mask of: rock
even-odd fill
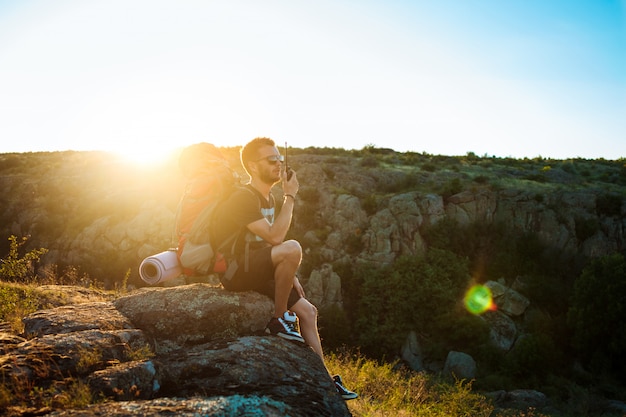
[[[476,378],[476,362],[470,355],[460,352],[451,351],[449,352],[445,363],[443,372],[447,375],[450,375],[459,380],[470,380]]]
[[[86,330],[100,329],[105,330],[111,330],[128,329],[133,328],[131,322],[116,309],[111,302],[96,302],[58,307],[50,310],[41,310],[31,314],[23,319],[24,327],[24,333],[27,337],[40,336],[51,334],[62,334]]]
[[[167,340],[172,341],[177,345],[192,343],[202,343],[212,339],[254,334],[263,331],[273,312],[273,302],[266,296],[253,292],[229,292],[219,287],[199,283],[168,288],[147,288],[130,295],[121,297],[114,301],[115,307],[131,321],[135,327],[142,329],[147,335],[160,341]]]
[[[547,403],[547,399],[546,395],[536,390],[522,389],[514,390],[505,393],[499,400],[497,404],[499,407],[508,408],[513,408],[523,410],[529,409],[531,407],[536,409],[544,407]]]
[[[518,316],[524,313],[530,304],[530,300],[513,289],[495,281],[489,281],[484,284],[492,291],[493,299],[499,311],[511,316]]]
[[[423,371],[424,369],[421,347],[416,333],[415,331],[410,331],[402,348],[401,355],[402,360],[404,360],[411,369],[417,371]]]
[[[10,334],[4,338],[0,360],[0,378],[8,382],[6,395],[19,395],[25,388],[41,387],[39,403],[46,401],[53,407],[63,407],[63,400],[71,386],[88,386],[92,397],[110,401],[81,409],[57,411],[48,414],[57,416],[146,415],[238,415],[263,412],[268,415],[317,416],[350,416],[349,411],[319,357],[306,345],[272,336],[256,336],[259,327],[264,328],[273,304],[267,297],[252,293],[231,293],[206,284],[195,284],[182,287],[144,289],[111,302],[88,303],[39,311],[24,318],[32,340],[26,340]],[[32,408],[27,412],[40,415],[52,410]],[[116,309],[117,304],[124,313]]]
[[[434,194],[428,194],[418,199],[417,203],[423,218],[423,224],[427,226],[431,226],[444,219],[446,215],[445,208],[442,196]]]
[[[160,394],[166,396],[194,396],[198,394],[228,396],[243,394],[255,396],[267,396],[289,405],[295,410],[308,410],[309,415],[345,415],[345,406],[336,391],[333,383],[319,357],[306,345],[270,336],[247,336],[232,340],[211,342],[161,356],[159,359],[163,382]]]
[[[495,347],[507,352],[513,345],[517,336],[517,329],[515,324],[512,319],[503,313],[496,311],[487,311],[482,317],[489,323],[490,329],[490,338]]]
[[[150,360],[145,360],[141,361],[134,361],[116,364],[105,369],[99,370],[94,372],[87,378],[87,382],[92,392],[96,392],[101,394],[108,398],[118,401],[142,399],[150,399],[155,397],[159,391],[161,386],[154,363]]]
[[[305,411],[295,410],[283,403],[264,396],[247,396],[236,395],[229,397],[199,397],[186,399],[182,398],[161,398],[148,401],[132,401],[112,403],[97,404],[84,409],[55,412],[47,414],[51,417],[89,417],[103,416],[111,417],[164,416],[190,417],[207,416],[258,416],[275,417],[292,416],[296,417],[303,416],[316,416]],[[350,415],[343,413],[338,415]]]
[[[607,408],[612,412],[626,414],[626,403],[625,403],[621,401],[614,400],[610,400],[608,401],[607,402]]]
[[[14,334],[0,331],[0,355],[3,355],[13,350],[15,346],[26,341],[26,339]]]
[[[141,331],[136,329],[127,330],[88,330],[55,335],[50,334],[26,341],[18,345],[7,354],[0,357],[0,372],[2,376],[11,380],[23,378],[33,381],[47,381],[70,376],[85,375],[96,370],[105,368],[110,362],[127,361],[131,352],[135,349],[145,345],[145,340]]]
[[[312,271],[305,286],[308,300],[319,308],[333,305],[342,306],[341,279],[338,274],[334,272],[331,264],[326,263],[322,265],[320,269]]]
[[[445,209],[447,216],[462,225],[466,225],[475,222],[492,222],[497,208],[497,198],[493,193],[482,191],[476,193],[469,191],[463,191],[459,193],[451,196],[447,200],[447,205]]]

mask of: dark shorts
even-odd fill
[[[250,250],[249,257],[249,265],[248,272],[245,272],[243,256],[238,261],[238,267],[237,271],[229,282],[222,281],[224,288],[230,291],[254,291],[266,295],[274,301],[275,293],[274,266],[271,257],[271,246],[267,246],[256,250]],[[293,287],[289,296],[287,307],[290,309],[301,297]]]

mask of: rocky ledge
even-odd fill
[[[208,284],[195,284],[178,287],[143,289],[111,301],[89,302],[38,311],[24,318],[23,334],[12,334],[5,325],[0,335],[0,374],[15,396],[27,388],[38,387],[52,399],[45,407],[7,410],[7,415],[98,416],[174,415],[181,416],[261,415],[268,416],[350,416],[349,412],[318,356],[305,345],[261,334],[274,307],[267,297],[254,293],[232,293]],[[80,409],[68,409],[62,406],[64,397],[77,385],[88,386],[93,397],[100,399],[97,403]]]

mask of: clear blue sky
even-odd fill
[[[574,157],[615,159],[626,157],[626,0],[378,0],[161,1],[157,0],[0,0],[0,153],[51,150],[113,150],[146,157],[202,140],[229,146],[242,144],[256,136],[268,136],[297,147],[322,146],[359,149],[367,145],[435,154],[463,155],[470,151],[480,155],[565,158]]]

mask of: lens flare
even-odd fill
[[[495,310],[495,306],[492,295],[491,290],[487,287],[483,285],[475,285],[468,290],[464,298],[464,303],[466,308],[470,313],[478,315],[490,310]]]

